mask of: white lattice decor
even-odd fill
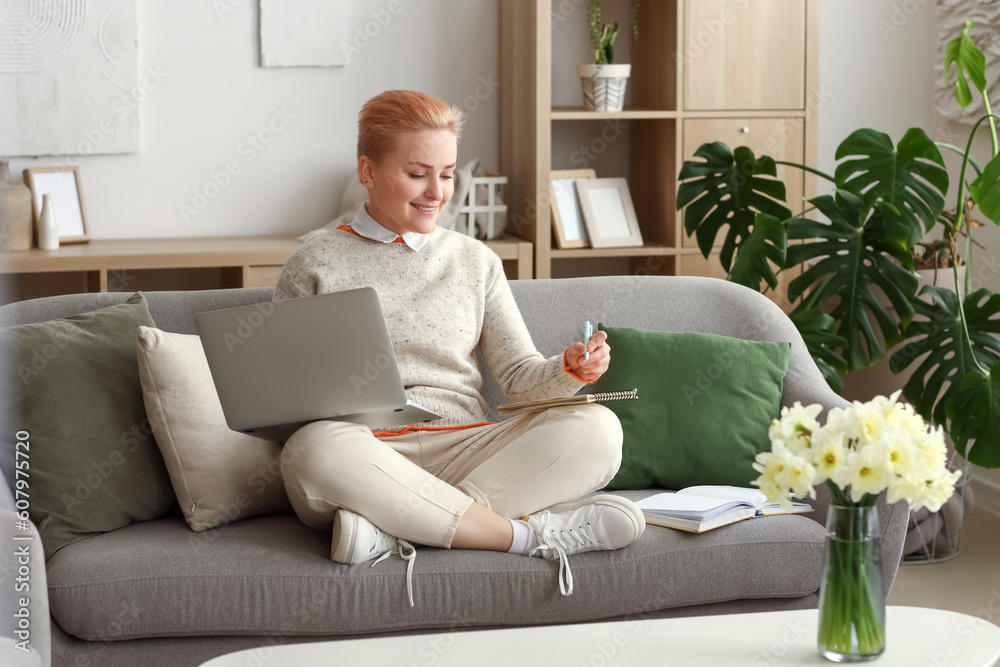
[[[508,182],[506,176],[473,176],[467,196],[460,206],[456,229],[476,238],[485,239],[492,239],[501,235],[505,229],[507,208],[500,195],[499,189]]]

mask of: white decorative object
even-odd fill
[[[291,67],[312,66],[325,67],[345,65],[350,55],[358,50],[358,45],[349,41],[347,0],[260,0],[260,26],[261,60],[263,67]],[[366,45],[373,38],[362,33],[363,40],[356,40]],[[374,21],[375,28],[379,31],[385,27]],[[385,9],[385,15],[391,19],[395,15]]]
[[[989,99],[996,100],[1000,91],[1000,3],[977,0],[937,0],[938,55],[944,53],[946,44],[957,36],[961,35],[966,21],[974,21],[977,27],[971,33],[974,40],[983,52],[986,62],[986,77]],[[935,61],[936,82],[935,99],[938,113],[945,119],[971,124],[985,113],[981,97],[976,95],[964,114],[955,99],[953,85],[948,85],[944,79],[942,58],[938,57]],[[954,83],[954,65],[949,79]]]
[[[577,72],[581,80],[585,109],[589,111],[622,111],[624,107],[626,88],[631,69],[631,64],[577,64]]]
[[[507,183],[507,176],[473,176],[471,180],[471,186],[468,193],[459,210],[458,229],[464,228],[467,235],[477,238],[493,239],[500,235],[505,228],[507,207],[498,195],[497,190],[503,185]],[[485,197],[485,203],[479,203]]]
[[[139,146],[138,102],[160,78],[148,77],[138,86],[135,0],[34,0],[0,4],[0,144],[5,155],[76,155],[136,152]]]
[[[38,230],[38,244],[40,249],[45,250],[54,250],[59,248],[59,228],[56,220],[55,207],[52,200],[53,195],[44,193],[39,217]]]

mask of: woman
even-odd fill
[[[495,550],[560,560],[560,589],[570,595],[573,584],[566,557],[577,552],[624,547],[642,534],[645,525],[641,512],[627,499],[605,494],[573,501],[608,484],[621,463],[622,430],[615,414],[599,404],[529,413],[498,423],[484,422],[489,407],[480,392],[482,381],[474,350],[479,347],[503,391],[513,401],[572,395],[605,372],[611,359],[605,333],[599,330],[587,343],[575,342],[560,356],[545,359],[537,352],[514,301],[499,258],[482,243],[465,235],[435,227],[435,220],[452,196],[462,114],[437,98],[410,91],[387,91],[367,101],[359,115],[358,174],[370,195],[351,223],[306,242],[285,264],[273,298],[277,300],[370,286],[377,290],[408,397],[443,416],[432,424],[382,431],[347,422],[319,421],[301,428],[287,441],[282,454],[282,474],[293,508],[305,525],[333,532],[331,555],[335,562],[353,564],[398,553],[408,560],[408,591],[413,605],[410,575],[415,552],[410,542],[438,547]]]

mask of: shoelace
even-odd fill
[[[410,606],[414,607],[412,584],[412,572],[416,554],[415,547],[407,541],[389,536],[388,536],[394,544],[381,556],[372,563],[371,567],[388,558],[395,553],[398,553],[402,559],[408,561],[406,579],[407,577],[407,590]]]
[[[551,513],[545,509],[539,516],[540,531],[538,537],[540,544],[529,552],[529,556],[537,552],[544,554],[551,554],[553,557],[543,556],[551,560],[558,560],[560,565],[559,570],[559,582],[561,594],[565,596],[572,595],[573,591],[573,578],[571,569],[569,565],[567,552],[576,553],[581,550],[580,547],[587,547],[597,543],[597,539],[589,522],[585,525],[557,531],[546,530]]]

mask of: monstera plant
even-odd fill
[[[741,146],[732,150],[720,141],[702,145],[682,168],[676,206],[684,209],[684,229],[695,236],[702,254],[708,258],[723,231],[719,258],[730,280],[764,292],[777,289],[781,271],[798,273],[787,284],[788,300],[796,305],[790,314],[823,374],[838,392],[843,386],[838,372],[855,370],[878,363],[894,347],[889,366],[895,374],[915,363],[916,369],[902,391],[924,417],[946,427],[960,453],[976,464],[1000,468],[1000,297],[983,288],[970,293],[968,281],[972,273],[968,216],[974,205],[990,220],[1000,225],[1000,162],[995,123],[987,102],[987,114],[974,126],[965,149],[935,142],[920,128],[910,128],[895,145],[888,135],[872,129],[857,129],[838,146],[833,175],[805,165],[776,160]],[[965,234],[966,287],[959,287],[956,262],[952,261],[956,290],[927,285],[917,294],[918,279],[914,271],[915,248],[938,225],[952,257],[960,256],[955,246],[960,235]],[[986,87],[984,57],[968,35],[974,24],[968,23],[962,35],[948,45],[945,62],[946,77],[955,65],[956,95],[963,108],[971,102],[970,82],[982,94]],[[801,169],[830,182],[832,192],[811,199],[802,211],[788,209],[784,184],[775,177],[778,164]],[[939,146],[963,154],[958,180],[958,202],[954,211],[944,211],[950,180]],[[993,137],[993,158],[981,169],[971,156],[974,135],[987,122]],[[970,164],[977,175],[966,191],[966,175]]]

